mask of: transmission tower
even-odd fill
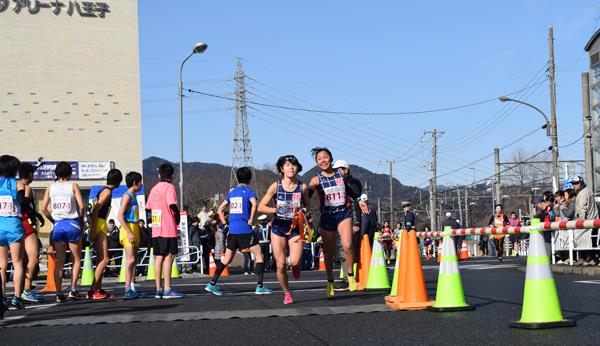
[[[256,191],[256,173],[253,164],[253,156],[250,141],[250,135],[247,116],[246,103],[245,75],[243,70],[241,58],[236,58],[237,62],[237,68],[235,76],[236,86],[235,97],[236,95],[236,108],[235,123],[233,139],[233,153],[232,166],[230,181],[230,188],[234,187],[238,184],[235,172],[238,168],[246,166],[251,168],[253,175],[253,185]]]

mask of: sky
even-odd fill
[[[388,161],[393,161],[393,174],[402,184],[426,187],[431,174],[426,165],[432,160],[432,134],[434,128],[445,133],[438,138],[438,184],[468,184],[491,176],[494,172],[493,149],[499,147],[501,161],[511,161],[515,149],[533,156],[549,146],[541,115],[527,107],[491,100],[507,94],[535,105],[550,116],[550,96],[546,70],[548,65],[548,26],[553,26],[556,70],[558,140],[560,148],[560,160],[583,160],[582,128],[581,73],[589,70],[585,44],[599,26],[600,3],[585,0],[555,1],[548,0],[379,2],[347,1],[174,1],[168,2],[139,0],[139,22],[143,157],[158,156],[175,162],[179,161],[178,106],[177,87],[180,65],[197,41],[207,42],[208,48],[204,54],[192,56],[184,66],[184,88],[230,98],[234,97],[236,57],[242,58],[248,101],[296,108],[365,113],[402,113],[446,108],[488,101],[475,106],[440,112],[396,115],[359,115],[304,112],[248,104],[248,120],[255,168],[273,165],[280,155],[295,154],[306,168],[312,165],[310,149],[316,146],[328,146],[336,159],[343,159],[378,173],[388,173]],[[184,102],[184,160],[230,165],[232,161],[235,104],[232,100],[187,93]]]

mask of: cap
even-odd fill
[[[451,217],[452,215],[452,213],[450,212],[446,212],[445,215],[447,217]]]
[[[571,182],[566,182],[564,185],[564,190],[573,189],[573,186]]]
[[[402,207],[411,206],[411,202],[407,201],[402,201],[401,204]]]
[[[332,167],[333,169],[342,168],[349,168],[349,166],[346,160],[336,160],[333,165]]]
[[[574,178],[573,176],[570,182],[573,184],[578,183],[584,183],[584,181],[583,177],[579,176],[575,176]]]
[[[359,201],[366,201],[368,200],[368,196],[365,194],[361,194],[360,198],[359,196]]]
[[[265,214],[261,215],[257,218],[259,221],[263,221],[267,219],[267,215],[263,215]]]

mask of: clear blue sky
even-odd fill
[[[582,48],[598,26],[600,5],[592,1],[478,1],[429,1],[412,4],[396,1],[367,2],[329,1],[325,2],[239,1],[202,2],[198,1],[139,1],[139,19],[142,101],[143,155],[178,161],[178,112],[177,83],[179,66],[196,41],[208,42],[209,48],[204,54],[195,56],[185,64],[184,87],[231,97],[234,90],[235,57],[242,57],[246,74],[254,79],[248,81],[248,100],[292,106],[354,112],[403,112],[448,107],[480,101],[529,87],[512,97],[524,99],[550,114],[548,81],[544,82],[544,67],[548,60],[547,26],[554,26],[559,144],[569,144],[582,135],[581,72],[587,71],[588,59]],[[488,157],[474,164],[469,163],[492,153],[494,148],[509,144],[543,124],[542,118],[531,109],[491,101],[480,106],[432,114],[391,116],[323,115],[257,107],[248,110],[255,166],[273,163],[281,154],[294,153],[307,168],[312,165],[309,150],[315,146],[330,146],[336,159],[344,159],[380,173],[387,172],[387,167],[379,161],[395,159],[394,176],[404,184],[425,186],[430,174],[422,165],[431,160],[431,134],[423,138],[423,132],[436,128],[447,132],[439,140],[438,168],[440,184],[464,184],[493,174],[493,157]],[[233,102],[195,95],[185,98],[185,160],[228,164],[232,161]],[[550,144],[545,132],[540,130],[500,152],[502,161],[509,160],[515,147],[534,154]],[[583,159],[583,148],[581,142],[560,150],[561,159]],[[442,174],[461,168],[452,174]]]

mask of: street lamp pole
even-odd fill
[[[545,124],[542,128],[546,129],[546,135],[550,138],[551,142],[552,158],[552,187],[554,192],[558,190],[558,143],[557,136],[553,133],[553,129],[556,129],[556,125],[552,125],[546,114],[542,110],[535,106],[529,103],[523,101],[510,98],[506,96],[502,96],[498,99],[502,102],[513,102],[521,104],[529,107],[535,110],[543,116],[545,120]]]
[[[184,153],[183,130],[183,81],[182,83],[183,75],[183,68],[185,63],[192,55],[197,53],[200,54],[204,52],[207,48],[207,44],[205,43],[199,42],[194,45],[192,52],[183,60],[180,67],[179,82],[179,139],[180,158],[179,156],[179,181],[180,199],[180,203],[179,207],[183,210],[183,198],[184,194],[183,189],[183,182],[184,178],[183,173]]]

